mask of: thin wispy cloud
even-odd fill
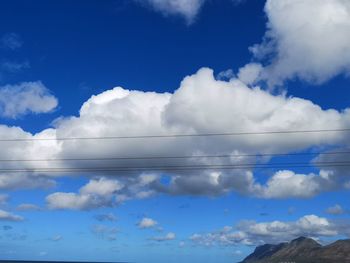
[[[16,61],[10,61],[9,60],[1,62],[0,67],[1,70],[11,73],[17,73],[26,69],[28,69],[30,68],[30,64],[29,61],[18,62]]]
[[[40,207],[34,204],[26,203],[24,203],[19,205],[16,208],[17,211],[40,211],[41,209]]]
[[[326,213],[333,215],[341,215],[347,212],[338,204],[335,205],[330,207],[326,209]]]
[[[157,242],[161,242],[170,241],[176,239],[176,234],[172,232],[167,233],[166,235],[162,236],[156,236],[151,238],[150,240],[157,241]]]
[[[14,50],[18,49],[22,47],[23,43],[20,36],[18,34],[14,33],[6,33],[8,34],[3,35],[0,40],[0,47],[4,49],[13,50]]]
[[[193,23],[201,8],[205,1],[206,0],[147,0],[142,3],[146,3],[145,2],[155,10],[161,13],[165,16],[173,15],[177,15],[182,17],[185,19],[186,23],[190,24]],[[141,1],[137,0],[135,1],[137,1],[141,3]]]
[[[91,229],[92,232],[96,237],[110,241],[114,241],[117,239],[117,235],[119,231],[116,227],[111,227],[103,225],[93,225]]]
[[[3,210],[0,209],[0,220],[3,221],[11,221],[16,222],[23,221],[24,219],[23,217],[12,213],[7,211]]]
[[[63,236],[61,235],[57,235],[53,236],[50,240],[56,242],[57,242],[63,239]]]
[[[101,214],[95,215],[95,219],[102,222],[105,221],[114,222],[118,220],[117,216],[112,213],[107,213],[109,214]]]

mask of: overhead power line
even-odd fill
[[[194,170],[225,170],[248,169],[266,169],[289,168],[312,168],[316,166],[319,167],[350,167],[350,161],[345,161],[343,162],[321,162],[307,163],[303,162],[283,163],[257,164],[250,163],[233,165],[178,165],[168,166],[170,165],[162,166],[146,166],[142,167],[128,166],[100,167],[82,167],[70,168],[58,167],[50,168],[40,167],[27,169],[25,168],[18,168],[0,169],[0,172],[4,173],[11,172],[19,172],[48,173],[65,173],[88,172],[125,172],[132,171],[130,172],[139,171],[171,171]]]
[[[85,137],[69,137],[47,138],[6,138],[0,139],[0,142],[9,142],[32,141],[59,141],[82,140],[103,140],[126,139],[140,139],[163,138],[170,138],[193,137],[205,137],[228,136],[258,135],[281,134],[292,134],[315,133],[322,133],[345,132],[350,132],[350,128],[345,128],[343,129],[329,129],[307,130],[300,130],[278,131],[272,131],[250,132],[238,132],[216,133],[209,133],[187,134],[171,134],[149,135],[122,136],[107,136]]]
[[[335,151],[331,152],[315,152],[293,153],[270,153],[258,154],[260,153],[254,154],[232,154],[210,155],[202,155],[168,156],[132,156],[110,157],[102,157],[80,158],[50,158],[44,159],[46,158],[40,159],[0,159],[0,162],[43,162],[66,161],[103,161],[126,160],[154,160],[161,159],[159,160],[166,159],[188,159],[211,158],[224,158],[247,157],[267,157],[290,156],[301,156],[324,155],[333,155],[350,154],[350,151]]]

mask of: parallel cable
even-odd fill
[[[350,132],[350,128],[346,128],[342,129],[329,129],[307,130],[300,130],[278,131],[273,131],[251,132],[238,132],[216,133],[209,133],[187,134],[172,134],[146,135],[124,136],[113,136],[79,137],[69,137],[47,138],[6,138],[0,139],[0,142],[9,142],[32,141],[58,141],[81,140],[102,140],[125,139],[139,139],[162,138],[169,138],[192,137],[202,137],[231,136],[254,135],[284,134],[296,134],[305,133],[342,132]]]
[[[331,155],[350,154],[350,151],[336,151],[332,152],[315,152],[293,153],[277,153],[255,154],[234,154],[212,155],[203,155],[171,156],[127,156],[115,157],[111,157],[79,158],[55,158],[49,159],[51,158],[45,159],[0,159],[0,162],[43,162],[66,161],[102,161],[125,160],[146,160],[169,159],[188,159],[211,158],[223,158],[246,157],[265,157],[272,156],[270,157],[287,156],[299,156],[322,155]]]
[[[307,163],[303,162],[283,163],[257,164],[248,163],[244,164],[234,165],[186,165],[162,166],[154,166],[136,167],[132,166],[100,167],[88,167],[64,168],[64,167],[46,168],[40,167],[42,168],[18,169],[11,168],[7,169],[0,169],[0,172],[6,173],[7,172],[13,172],[54,173],[60,172],[64,173],[66,172],[70,173],[79,172],[115,172],[138,171],[147,171],[159,170],[164,171],[191,170],[216,170],[243,169],[263,169],[286,168],[292,167],[295,168],[312,168],[316,166],[319,167],[350,167],[350,162],[348,161],[346,162],[321,162]]]

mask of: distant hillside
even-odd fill
[[[290,242],[273,245],[267,244],[257,247],[253,253],[244,259],[241,263],[279,263],[283,262],[304,263],[350,263],[350,240],[340,240],[326,246],[321,245],[311,238],[300,237]]]

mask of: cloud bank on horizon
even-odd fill
[[[191,236],[190,239],[194,245],[204,246],[208,247],[217,245],[222,246],[242,244],[253,246],[264,244],[271,244],[289,241],[296,237],[307,235],[314,238],[330,237],[340,235],[345,235],[349,236],[349,223],[343,223],[339,224],[338,222],[314,215],[306,215],[294,221],[275,221],[269,222],[241,221],[235,226],[226,226],[219,230],[207,233],[196,233]]]

